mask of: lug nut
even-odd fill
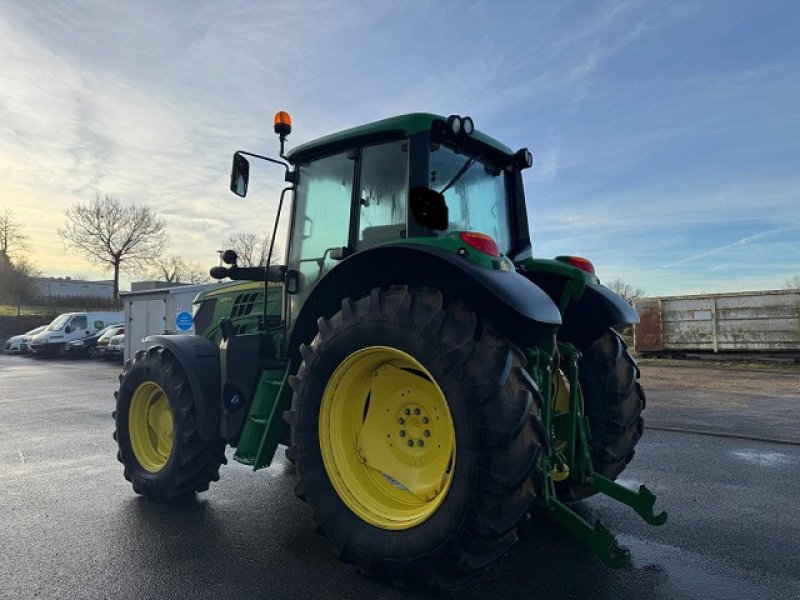
[[[398,419],[399,424],[403,425],[405,423],[405,419],[401,417],[401,418]]]
[[[425,430],[424,432],[424,436],[426,437],[430,437],[430,432],[429,430]]]
[[[401,430],[400,429],[399,434],[401,437],[405,437],[406,433],[406,431],[405,430]]]
[[[427,417],[423,417],[422,420],[423,424],[427,424],[429,423],[429,419]]]
[[[417,443],[418,447],[419,445],[420,447],[424,445],[424,444],[423,440],[418,440]]]
[[[420,413],[420,409],[415,407],[414,412],[415,415],[419,415]]]
[[[404,411],[405,416],[406,415],[410,415],[410,409],[406,408]]]
[[[409,445],[407,446],[413,446],[413,442],[412,440],[408,440],[407,444]]]

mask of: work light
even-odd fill
[[[452,115],[447,118],[446,124],[448,129],[453,135],[457,135],[461,132],[462,128],[462,121],[460,116],[456,115]]]

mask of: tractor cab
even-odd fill
[[[446,118],[431,114],[417,113],[395,117],[334,134],[294,148],[285,158],[286,178],[294,195],[285,273],[287,297],[285,312],[287,325],[293,324],[314,287],[332,268],[351,255],[383,245],[397,243],[423,243],[455,239],[462,252],[496,258],[503,268],[512,268],[501,256],[517,261],[531,254],[521,170],[532,166],[532,154],[525,148],[515,152],[498,141],[476,130],[471,118],[454,115]],[[247,193],[249,173],[248,153],[238,152],[234,158],[230,189],[241,197]],[[276,130],[283,140],[292,129],[287,113],[277,113]]]

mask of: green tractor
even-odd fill
[[[624,566],[630,558],[601,523],[590,524],[568,505],[600,491],[630,506],[650,524],[662,525],[667,515],[653,513],[655,496],[642,485],[636,492],[613,482],[632,458],[642,432],[645,401],[636,364],[613,327],[639,321],[631,305],[599,283],[590,261],[578,257],[532,258],[522,174],[533,162],[528,149],[515,151],[476,129],[470,117],[411,114],[383,120],[317,139],[284,154],[284,142],[291,129],[288,114],[278,112],[274,128],[280,136],[280,160],[241,151],[234,153],[230,190],[243,197],[249,185],[249,156],[282,165],[287,185],[281,194],[273,241],[284,203],[291,206],[285,264],[242,268],[231,250],[211,275],[238,281],[202,293],[195,302],[195,336],[153,336],[121,374],[115,416],[119,458],[135,492],[159,502],[186,500],[218,480],[227,445],[236,448],[234,459],[258,470],[269,465],[280,443],[297,471],[296,495],[311,505],[315,527],[333,543],[340,558],[399,586],[445,587],[458,582],[505,554],[517,539],[519,528],[527,519],[549,514],[610,566]]]

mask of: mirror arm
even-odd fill
[[[234,155],[239,155],[248,156],[266,161],[283,166],[285,169],[285,181],[292,181],[291,170],[290,165],[286,162],[261,155],[256,154],[244,151],[239,150],[234,153]]]

